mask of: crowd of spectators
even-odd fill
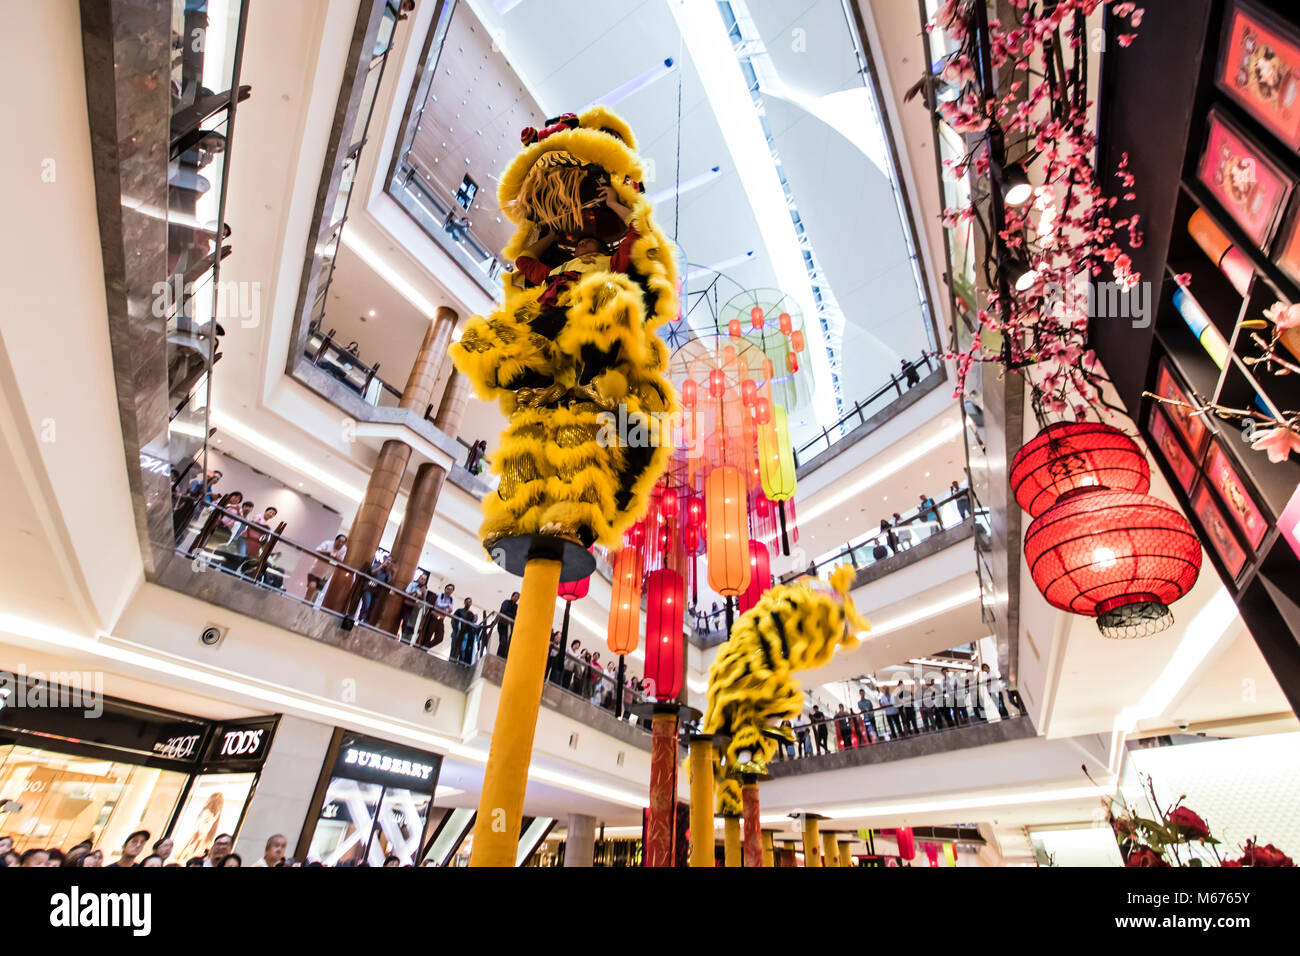
[[[1002,679],[992,673],[988,664],[981,664],[977,672],[950,670],[936,672],[915,683],[907,681],[861,688],[854,709],[840,703],[834,713],[826,714],[818,704],[792,722],[781,722],[791,739],[779,747],[777,759],[791,759],[856,748],[977,723],[1010,718],[1012,704]]]

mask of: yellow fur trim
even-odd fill
[[[629,149],[636,150],[635,138],[628,124],[620,117],[604,106],[598,105],[585,111],[579,115],[579,127],[596,130],[609,129],[616,133],[624,142]]]

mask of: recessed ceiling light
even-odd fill
[[[298,482],[298,487],[303,487],[303,482]]]
[[[370,311],[369,309],[369,316],[373,318],[376,314],[375,310],[371,309]]]
[[[928,478],[932,474],[928,471],[927,471],[924,476]]]

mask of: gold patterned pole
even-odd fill
[[[761,833],[762,859],[764,867],[770,868],[775,866],[775,851],[773,835],[774,831],[765,828]]]

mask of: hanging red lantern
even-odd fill
[[[725,377],[722,369],[711,369],[709,375],[709,392],[711,397],[715,398],[721,398],[725,390]]]
[[[754,406],[754,419],[756,424],[761,425],[768,425],[772,420],[772,402],[765,396],[760,396],[756,398]]]
[[[587,596],[590,588],[590,575],[573,581],[561,581],[558,586],[557,593],[558,597],[570,602]]]
[[[786,366],[789,373],[794,374],[798,372],[799,366],[798,359],[794,351],[786,353]]]
[[[681,576],[674,570],[665,568],[652,572],[647,578],[647,601],[645,677],[652,682],[654,696],[660,700],[674,699],[681,690],[683,675],[682,654],[685,595]]]
[[[756,330],[762,329],[764,324],[764,314],[761,307],[756,306],[751,309],[750,314],[752,328]]]
[[[1190,524],[1175,508],[1151,496],[1122,491],[1075,490],[1039,515],[1030,525],[1024,540],[1025,559],[1036,586],[1052,606],[1073,613],[1097,617],[1100,633],[1109,638],[1141,637],[1166,629],[1174,620],[1167,606],[1186,594],[1195,583],[1201,564],[1201,546]]]
[[[750,559],[750,580],[745,590],[739,597],[738,601],[740,613],[744,613],[757,604],[762,595],[771,585],[770,555],[767,546],[760,542],[752,539],[748,543]]]
[[[805,344],[803,330],[794,330],[789,337],[791,350],[796,353],[802,352]]]
[[[743,592],[749,581],[747,502],[747,489],[745,476],[734,465],[723,465],[713,469],[706,479],[705,487],[708,517],[706,541],[709,585],[719,594],[725,597],[736,596]]]
[[[757,395],[757,385],[751,378],[745,378],[741,384],[741,391],[742,403],[747,407],[752,406]]]
[[[662,500],[660,504],[660,514],[664,519],[671,520],[677,518],[679,502],[676,491],[670,489],[666,489],[663,494]]]
[[[900,858],[904,860],[909,861],[915,858],[916,852],[915,842],[912,828],[908,827],[903,827],[896,829],[895,834]]]
[[[785,335],[790,335],[792,330],[792,319],[788,312],[781,312],[778,319],[780,332]]]
[[[1106,424],[1090,422],[1057,422],[1046,427],[1016,453],[1010,469],[1010,486],[1021,508],[1036,518],[1067,493],[1082,488],[1100,488],[1146,494],[1150,486],[1150,469],[1145,456],[1134,441],[1120,430]]]
[[[731,319],[728,324],[728,332],[730,337],[734,339],[739,339],[742,334],[742,325],[739,319]]]
[[[764,358],[762,361],[763,374],[765,383],[769,383],[775,378],[774,365],[770,358]]]
[[[641,574],[638,550],[633,547],[624,547],[618,551],[613,563],[609,620],[607,640],[610,651],[617,656],[633,653],[637,648],[641,599]]]
[[[682,383],[680,391],[683,408],[692,409],[696,408],[698,395],[697,384],[694,380],[688,379]]]

